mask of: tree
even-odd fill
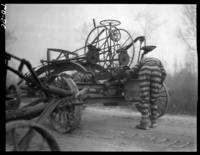
[[[179,27],[178,32],[178,36],[187,46],[189,50],[194,51],[196,52],[197,48],[196,43],[196,25],[197,27],[196,22],[196,5],[184,5],[183,8],[183,14],[182,21],[183,19],[183,24],[181,26],[183,27]]]
[[[196,5],[183,5],[182,19],[183,23],[180,28],[179,26],[178,28],[178,32],[177,34],[179,39],[186,45],[187,51],[186,55],[185,56],[185,67],[193,73],[196,73],[197,71],[197,53],[196,36],[196,25],[197,27],[196,18]]]
[[[142,35],[145,36],[146,42],[146,44],[149,44],[149,41],[152,41],[152,39],[155,44],[156,40],[153,40],[153,35],[162,25],[166,24],[167,20],[159,20],[156,15],[151,13],[152,12],[140,12],[136,15],[135,20],[136,21],[137,21],[140,27],[140,33],[141,34],[137,35],[138,33],[136,32],[132,35],[134,36],[138,36]],[[138,48],[139,50],[139,45],[137,42],[135,45],[136,50]],[[164,65],[167,66],[167,63]],[[164,60],[165,59],[161,60],[164,61]]]
[[[138,13],[135,19],[135,20],[139,22],[142,32],[146,39],[147,40],[149,40],[152,36],[153,33],[160,27],[167,22],[167,20],[159,21],[157,20],[156,16],[148,12],[142,12]]]
[[[178,72],[178,64],[176,56],[174,59],[174,74],[177,74]]]
[[[89,23],[84,22],[84,23],[77,28],[75,30],[77,34],[76,40],[79,41],[85,41],[88,34],[89,34],[89,30],[91,29],[89,29],[91,24]]]

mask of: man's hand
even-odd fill
[[[130,70],[126,70],[124,74],[126,75],[124,76],[128,76],[128,77],[132,75],[133,73],[134,75],[134,71],[132,69]]]

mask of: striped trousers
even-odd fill
[[[161,88],[161,79],[162,73],[160,67],[156,65],[148,65],[148,64],[142,66],[139,71],[139,79],[140,83],[139,85],[140,91],[140,96],[141,100],[140,105],[140,111],[142,115],[142,120],[146,120],[146,119],[150,118],[151,121],[156,120],[156,119],[158,115],[158,107],[156,103],[159,93],[159,89]]]

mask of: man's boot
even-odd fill
[[[149,129],[149,105],[147,104],[141,104],[141,112],[142,116],[141,117],[140,124],[137,125],[136,128],[141,129],[145,129],[143,130]]]
[[[156,119],[151,119],[151,123],[150,127],[153,128],[157,127],[158,125]]]
[[[136,127],[137,129],[141,129],[145,130],[149,129],[149,121],[148,117],[146,117],[142,116],[141,118],[140,125],[139,123]]]

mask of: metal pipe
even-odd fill
[[[7,55],[16,59],[20,61],[21,61],[23,60],[18,57],[6,52],[6,56]]]
[[[50,85],[49,85],[45,87],[44,86],[44,90],[50,93],[62,96],[66,96],[73,95],[73,93],[69,90],[67,90],[60,88]]]
[[[95,29],[96,27],[95,19],[93,17],[93,23]]]

